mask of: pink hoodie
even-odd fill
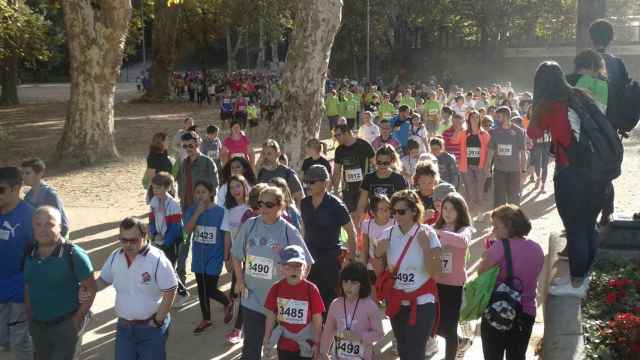
[[[474,229],[471,227],[465,227],[456,232],[446,226],[442,229],[436,229],[442,248],[442,271],[436,282],[440,284],[454,286],[463,286],[467,280],[466,267],[466,255]]]

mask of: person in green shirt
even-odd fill
[[[349,127],[353,130],[357,124],[356,124],[358,113],[360,110],[360,99],[357,97],[353,97],[344,102],[344,110],[345,114],[344,116],[347,120]]]
[[[415,110],[416,108],[416,99],[413,97],[411,89],[406,89],[406,90],[405,94],[400,97],[400,101],[399,106],[405,105],[409,107],[410,109]]]
[[[249,124],[249,126],[253,128],[258,126],[258,109],[255,103],[254,102],[250,102],[246,109],[247,117]]]
[[[567,79],[570,84],[588,93],[595,101],[602,112],[606,114],[608,98],[608,82],[605,76],[605,67],[604,62],[600,54],[593,50],[589,49],[577,54],[574,60],[575,68],[575,73],[567,76]]]
[[[379,115],[381,118],[389,120],[390,119],[394,116],[396,112],[396,108],[393,103],[390,102],[390,95],[387,93],[385,93],[382,102],[378,108]]]
[[[331,130],[335,129],[336,122],[340,114],[340,101],[337,95],[336,90],[332,90],[327,96],[324,103],[326,110],[327,119]]]

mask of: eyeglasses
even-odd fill
[[[379,166],[387,166],[391,165],[391,161],[378,161],[375,163]]]
[[[265,207],[269,209],[271,209],[277,206],[278,205],[272,202],[258,201],[257,204],[259,208]]]
[[[405,215],[408,211],[409,209],[406,208],[402,209],[398,208],[394,208],[393,211],[394,214],[401,215]]]
[[[195,144],[183,144],[182,147],[184,149],[188,149],[186,148],[192,149],[197,147],[197,145]]]
[[[138,238],[130,239],[122,237],[119,237],[118,240],[124,245],[135,245],[139,240]]]

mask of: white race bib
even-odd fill
[[[309,301],[297,300],[277,297],[278,313],[278,319],[279,321],[297,325],[305,325],[307,322],[308,311],[309,307]]]
[[[450,274],[452,273],[453,263],[453,256],[451,252],[443,252],[441,258],[442,261],[441,272],[445,274]]]
[[[501,156],[509,157],[512,156],[512,145],[510,144],[498,144],[498,155]]]
[[[273,276],[274,268],[274,261],[268,258],[248,255],[246,261],[246,273],[250,276],[262,279],[271,280]]]
[[[214,150],[210,150],[209,152],[208,150],[207,156],[213,160],[214,160],[218,159],[219,155],[219,151]]]
[[[480,158],[480,148],[478,147],[470,147],[468,148],[467,149],[467,157],[470,158]]]
[[[338,354],[338,358],[348,358],[359,359],[363,357],[364,350],[360,342],[354,341],[350,341],[342,339],[337,336],[337,341],[335,345]]]
[[[362,168],[356,168],[354,169],[345,169],[345,181],[349,183],[355,182],[359,182],[363,180]]]
[[[194,234],[194,241],[197,242],[207,244],[215,244],[216,242],[217,231],[217,227],[197,225]]]
[[[11,232],[8,230],[0,230],[0,240],[9,240]]]
[[[397,288],[400,289],[411,289],[415,287],[416,279],[416,274],[412,272],[398,272],[395,277],[395,283]]]

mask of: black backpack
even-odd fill
[[[640,120],[640,84],[638,81],[632,80],[623,88],[621,99],[621,105],[619,111],[619,117],[617,123],[613,125],[616,126],[618,130],[625,133],[634,129]]]
[[[483,316],[489,325],[497,330],[506,332],[514,328],[518,323],[518,319],[522,313],[521,294],[522,288],[519,289],[514,286],[514,281],[513,270],[512,258],[509,240],[502,240],[507,268],[507,277],[506,281],[497,286],[493,293],[488,306],[485,310]]]
[[[569,107],[575,111],[580,120],[579,140],[574,142],[567,151],[570,163],[576,167],[579,179],[591,179],[593,184],[602,185],[609,183],[620,175],[623,156],[623,150],[622,143],[615,129],[598,107],[591,97],[579,90],[575,91],[569,98]]]
[[[608,75],[609,91],[609,98],[607,112],[607,117],[612,124],[614,128],[622,133],[628,132],[635,128],[640,119],[640,84],[636,81],[630,79],[625,66],[621,59],[605,52],[600,52],[605,61]]]

